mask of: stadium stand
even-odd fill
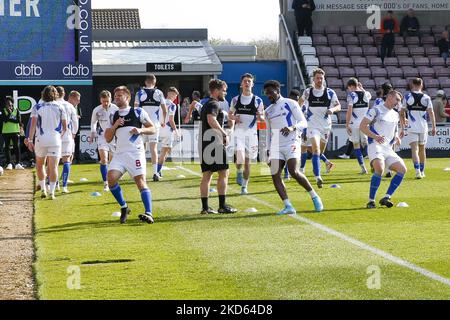
[[[305,60],[310,82],[311,70],[317,65],[325,70],[327,85],[335,90],[344,108],[339,115],[339,123],[345,122],[346,104],[345,100],[346,96],[345,87],[347,80],[351,77],[355,76],[359,78],[366,89],[370,91],[375,99],[375,92],[381,85],[387,81],[391,82],[397,90],[405,92],[409,81],[413,78],[421,76],[424,80],[424,89],[434,100],[437,90],[443,89],[450,96],[450,59],[446,61],[439,56],[439,50],[435,44],[445,29],[450,30],[450,26],[421,26],[422,37],[404,37],[396,35],[393,57],[388,57],[382,62],[379,56],[379,49],[381,41],[381,35],[378,30],[373,31],[364,26],[349,26],[314,26],[311,42],[306,39],[298,41],[307,44],[307,49],[304,45],[299,51],[305,50],[308,54]],[[312,58],[313,47],[318,60]]]

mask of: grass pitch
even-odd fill
[[[36,199],[35,234],[37,257],[34,267],[41,299],[450,299],[450,286],[411,270],[289,216],[274,216],[275,208],[282,209],[282,204],[274,189],[266,164],[253,165],[249,189],[251,196],[240,196],[235,182],[235,170],[232,165],[228,202],[241,210],[237,215],[200,216],[199,177],[180,168],[164,172],[164,181],[149,184],[153,197],[155,225],[139,223],[137,216],[143,209],[139,192],[128,177],[121,182],[125,197],[132,211],[128,223],[122,226],[112,213],[120,209],[110,193],[103,193],[98,165],[73,166],[71,179],[77,183],[70,186],[70,195],[58,195],[55,201]],[[287,182],[288,195],[300,215],[450,280],[450,207],[448,197],[450,173],[442,170],[450,165],[450,159],[432,159],[428,161],[425,180],[415,180],[410,160],[406,160],[410,171],[394,197],[395,202],[407,202],[411,207],[401,208],[365,210],[371,175],[360,176],[356,160],[340,160],[332,173],[324,176],[326,185],[319,192],[326,210],[319,214],[313,212],[313,205],[307,193],[293,181]],[[377,199],[387,190],[389,180],[384,178]],[[197,164],[183,164],[186,169],[199,173]],[[218,207],[217,194],[212,194],[209,204]],[[91,197],[92,192],[102,192],[102,197]],[[256,208],[258,213],[245,213],[248,208]],[[330,184],[338,184],[343,188],[331,189]],[[307,170],[311,172],[311,162],[307,162]],[[88,182],[81,183],[79,178],[87,178]]]

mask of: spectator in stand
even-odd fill
[[[381,23],[381,32],[383,35],[380,51],[381,59],[384,63],[384,57],[392,57],[392,54],[395,43],[395,33],[399,33],[399,24],[392,11],[388,11],[388,16],[384,17]]]
[[[450,46],[449,33],[448,31],[444,31],[443,30],[441,39],[437,42],[437,46],[439,47],[440,52],[440,56],[444,58],[446,61],[450,56]]]
[[[436,121],[436,123],[445,123],[450,117],[445,111],[445,108],[448,102],[448,100],[443,90],[438,90],[436,94],[436,98],[433,101],[433,107],[435,115]]]
[[[306,35],[312,37],[312,28],[313,24],[312,17],[312,13],[316,8],[314,0],[293,0],[292,9],[294,9],[295,13],[296,22],[298,31],[298,36],[303,36],[306,31]]]
[[[401,22],[400,28],[400,32],[404,38],[408,37],[409,36],[418,36],[420,39],[420,24],[418,19],[415,15],[415,13],[413,9],[409,9],[406,14],[403,18]]]

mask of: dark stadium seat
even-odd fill
[[[405,78],[418,77],[419,75],[418,69],[414,67],[410,66],[405,66],[403,67],[402,67],[404,75]]]
[[[319,60],[320,64],[322,67],[327,66],[335,66],[335,58],[330,56],[319,56]]]
[[[370,34],[370,30],[368,29],[366,25],[360,25],[356,27],[356,34]]]
[[[448,87],[450,87],[450,79],[447,75],[447,77],[440,77],[439,75],[438,79],[441,88]]]
[[[340,29],[340,33],[343,35],[347,34],[354,35],[355,33],[355,26],[341,26]]]
[[[343,41],[342,37],[336,34],[329,34],[327,35],[328,43],[331,46],[342,46],[344,45],[344,41]]]
[[[354,67],[356,75],[358,78],[365,77],[369,77],[369,79],[372,75],[371,70],[369,68],[365,67]]]
[[[339,67],[350,67],[352,64],[350,58],[345,56],[338,56],[335,58],[336,64]]]
[[[326,46],[316,46],[316,51],[318,56],[332,56],[332,52],[330,47]]]
[[[354,46],[350,46],[349,48],[348,46],[348,55],[351,56],[357,56],[359,57],[363,56],[363,52],[361,47]]]
[[[332,52],[334,56],[346,56],[348,55],[347,48],[343,46],[336,46],[332,47]]]
[[[371,57],[367,57],[368,66],[370,67],[372,66],[376,66],[380,67],[384,65],[383,64],[381,58],[373,56],[369,56]]]
[[[398,61],[397,57],[386,57],[384,60],[384,65],[387,66],[393,66],[397,67],[398,65]]]
[[[406,45],[410,45],[419,46],[420,43],[419,38],[420,37],[414,36],[409,36],[411,37],[406,37],[405,45],[406,43]]]
[[[313,45],[316,46],[328,46],[328,40],[326,36],[320,35],[313,35],[312,39],[313,41]]]
[[[343,84],[342,79],[341,79],[337,77],[328,77],[328,75],[326,79],[327,85],[327,86],[333,89],[341,89],[343,88]]]
[[[329,35],[330,34],[340,34],[340,27],[335,25],[329,25],[325,27],[325,33]]]
[[[428,57],[420,56],[415,56],[414,58],[413,56],[414,64],[416,67],[423,66],[428,66],[430,65],[430,61]]]
[[[372,78],[360,77],[359,80],[363,85],[363,86],[366,90],[370,89],[374,90],[376,87],[375,82]]]
[[[337,68],[333,67],[324,67],[323,69],[325,72],[327,77],[337,77],[335,78],[339,77],[339,70]]]
[[[429,57],[440,57],[440,53],[439,48],[434,46],[430,46],[425,48],[426,55]]]
[[[436,73],[436,77],[450,77],[450,67],[433,67]]]
[[[434,69],[428,66],[419,66],[418,68],[420,77],[434,77],[435,75],[435,73]]]
[[[400,46],[396,45],[395,47],[394,45],[394,52],[397,57],[404,56],[409,56],[410,54],[409,49],[408,47]]]
[[[439,80],[434,78],[427,77],[423,77],[424,85],[425,88],[439,88],[440,84],[439,85]]]
[[[396,77],[398,77],[403,78],[404,74],[403,75],[403,70],[401,68],[394,66],[388,66],[386,67],[387,73],[389,78]]]
[[[385,68],[379,67],[370,67],[371,71],[372,71],[372,75],[374,78],[377,77],[382,77],[386,78],[387,76],[387,72]]]
[[[373,46],[374,44],[374,40],[372,36],[371,35],[361,34],[362,35],[358,35],[359,40],[361,45],[368,45]]]
[[[359,38],[355,36],[351,35],[343,35],[343,39],[344,45],[349,46],[359,46]]]
[[[427,36],[422,37],[421,41],[423,46],[433,45],[434,47],[435,43],[435,38],[432,36],[429,35]]]
[[[355,69],[351,67],[338,67],[340,75],[342,78],[349,77],[354,77],[355,75]],[[346,83],[345,79],[344,82],[345,83]]]
[[[425,48],[423,47],[409,47],[409,49],[411,56],[421,56],[421,57],[425,56]]]
[[[414,66],[414,62],[413,58],[409,57],[405,57],[401,56],[403,57],[398,57],[399,65],[400,67],[409,66]]]
[[[371,56],[378,56],[378,48],[373,46],[363,46],[363,52],[366,57]]]

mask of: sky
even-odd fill
[[[209,38],[228,39],[241,42],[264,38],[278,39],[278,29],[279,1],[275,0],[125,0],[92,0],[93,9],[108,8],[139,8],[142,28],[208,28]]]

